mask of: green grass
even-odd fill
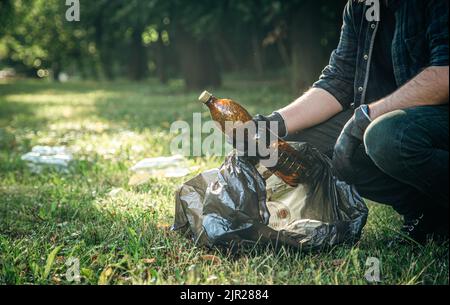
[[[82,284],[108,283],[113,284],[178,284],[185,283],[218,284],[367,284],[364,275],[366,258],[375,257],[381,261],[382,284],[448,284],[449,271],[448,258],[448,245],[440,246],[432,243],[420,248],[405,246],[391,248],[387,246],[401,225],[401,219],[389,207],[369,203],[370,216],[361,241],[354,247],[347,246],[337,247],[322,253],[303,253],[290,249],[274,250],[268,247],[260,247],[236,254],[196,248],[192,241],[166,229],[173,222],[175,189],[186,179],[153,179],[147,184],[137,187],[127,186],[131,174],[128,169],[134,162],[146,157],[169,155],[169,124],[176,119],[192,120],[192,112],[205,111],[196,100],[198,93],[186,93],[176,81],[165,88],[152,81],[140,84],[120,83],[78,83],[56,84],[34,81],[0,82],[0,284],[68,284],[66,263],[70,257],[79,258]],[[252,113],[268,113],[292,99],[281,84],[236,82],[228,81],[223,89],[214,92],[220,96],[236,98],[244,103]],[[37,144],[50,145],[67,145],[75,151],[78,160],[67,175],[48,170],[40,175],[32,174],[20,159],[21,155]],[[220,165],[222,158],[192,158],[188,161],[199,168],[193,174]],[[205,254],[213,254],[220,259],[215,261],[205,259]],[[112,195],[111,190],[119,188],[120,192]]]

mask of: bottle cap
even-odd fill
[[[200,101],[204,103],[206,103],[211,99],[212,95],[212,94],[207,91],[205,91],[200,95],[199,100]]]

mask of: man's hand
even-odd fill
[[[287,134],[286,125],[283,118],[278,112],[275,112],[268,116],[264,116],[259,114],[254,117],[253,120],[257,125],[260,122],[265,123],[267,127],[267,131],[271,131],[275,133],[276,136],[282,138],[286,136]],[[272,122],[276,124],[277,128],[276,130],[272,129],[271,128],[271,122]]]
[[[234,132],[233,141],[233,145],[243,156],[265,158],[268,152],[266,151],[261,152],[260,149],[263,148],[267,149],[271,144],[271,141],[277,140],[278,137],[284,137],[286,133],[286,127],[283,118],[277,113],[275,112],[269,116],[257,115],[250,121],[239,126]]]
[[[333,160],[333,166],[336,172],[338,179],[351,183],[351,163],[356,149],[363,143],[364,133],[371,122],[368,105],[363,105],[356,109],[354,115],[344,127],[342,132],[339,137],[335,146]]]

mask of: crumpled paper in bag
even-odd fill
[[[215,169],[205,172],[186,182],[177,192],[174,230],[188,232],[199,245],[211,247],[218,246],[233,247],[242,243],[256,243],[292,246],[304,250],[321,248],[359,240],[363,228],[367,220],[368,210],[363,200],[352,186],[338,180],[332,174],[330,160],[307,143],[297,144],[293,146],[308,160],[308,180],[294,189],[274,175],[264,181],[259,169],[244,158],[238,157],[234,151],[228,156],[220,169]]]

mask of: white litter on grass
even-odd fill
[[[188,168],[182,167],[178,167],[180,168],[168,168],[163,171],[162,176],[166,178],[181,178],[186,176],[190,174],[191,170]]]
[[[187,176],[191,173],[191,169],[186,166],[186,160],[183,156],[175,155],[176,156],[166,157],[149,158],[142,160],[129,169],[136,173],[130,178],[129,185],[140,185],[146,183],[149,179],[153,177],[172,178],[179,178]]]
[[[176,167],[185,161],[184,157],[179,155],[175,155],[170,157],[166,157],[148,158],[140,161],[135,165],[131,168],[131,170],[136,172],[141,171],[150,171],[160,169],[164,169]]]
[[[124,189],[122,188],[113,188],[108,194],[108,196],[114,198],[116,197],[123,192],[124,192]]]
[[[65,146],[57,146],[53,147],[47,146],[36,146],[32,148],[32,151],[22,156],[21,159],[26,162],[32,172],[36,173],[40,173],[44,168],[53,168],[59,171],[64,172],[68,172],[69,163],[73,160],[73,156]]]

